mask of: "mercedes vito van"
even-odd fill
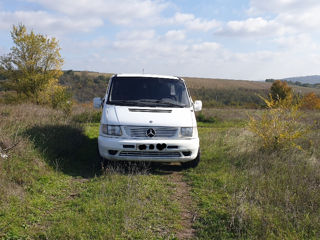
[[[200,160],[199,142],[195,112],[202,110],[202,101],[197,101],[193,102],[186,87],[184,80],[178,77],[156,75],[136,74],[118,74],[111,77],[106,94],[104,98],[94,98],[94,107],[97,108],[103,107],[98,140],[98,147],[100,156],[106,160],[129,161],[179,162],[188,167],[196,167]]]

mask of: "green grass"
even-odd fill
[[[195,224],[198,239],[320,239],[320,220],[319,216],[320,210],[320,178],[319,159],[320,153],[318,147],[320,130],[317,126],[304,142],[305,150],[301,151],[297,150],[269,152],[259,150],[259,146],[254,136],[245,128],[236,123],[232,126],[223,128],[213,124],[200,129],[202,160],[198,168],[185,172],[185,177],[192,187],[192,194],[198,205],[198,217]],[[307,143],[312,138],[313,146]]]
[[[201,142],[201,162],[197,168],[185,170],[176,166],[172,168],[157,166],[152,168],[142,164],[112,164],[101,166],[97,152],[97,140],[99,124],[96,119],[99,113],[82,107],[78,109],[70,116],[66,116],[61,112],[42,107],[27,104],[16,106],[0,105],[0,147],[4,149],[11,146],[16,146],[7,152],[9,158],[0,158],[0,239],[176,239],[183,227],[181,215],[185,207],[175,192],[176,184],[170,174],[174,171],[180,171],[191,187],[191,194],[194,204],[196,239],[320,239],[320,149],[320,127],[318,113],[310,112],[304,123],[314,124],[307,138],[302,140],[303,151],[294,150],[269,152],[260,150],[257,139],[246,128],[247,114],[241,115],[229,109],[207,110],[209,116],[215,117],[215,121],[198,122]]]
[[[171,239],[175,238],[175,233],[181,228],[180,217],[181,206],[177,200],[172,198],[174,185],[165,174],[151,174],[149,169],[142,165],[128,165],[109,166],[105,169],[101,168],[96,149],[97,145],[98,124],[93,124],[80,125],[65,117],[59,112],[34,106],[26,105],[20,107],[8,106],[1,106],[0,113],[7,116],[1,123],[1,144],[11,145],[16,137],[20,142],[9,154],[9,158],[0,160],[1,173],[0,178],[1,183],[0,212],[0,239]]]

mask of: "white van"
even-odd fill
[[[104,99],[98,98],[94,98],[94,107],[97,108],[103,107],[98,142],[98,146],[101,157],[107,160],[128,161],[178,162],[188,167],[194,167],[198,165],[200,158],[199,142],[195,112],[202,110],[202,101],[197,101],[193,102],[187,90],[184,80],[178,77],[140,74],[119,74],[111,77],[106,94]]]

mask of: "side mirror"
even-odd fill
[[[202,101],[200,100],[196,100],[194,103],[194,110],[195,112],[203,110],[202,109]]]
[[[93,99],[93,107],[97,109],[101,108],[102,103],[102,99],[99,97],[97,97]]]

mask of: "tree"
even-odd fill
[[[302,104],[301,108],[304,109],[312,110],[316,109],[320,109],[320,98],[316,96],[317,95],[313,92],[312,92],[305,95],[302,100]]]
[[[288,86],[287,82],[278,80],[277,80],[275,81],[274,81],[270,89],[270,92],[272,99],[277,100],[282,100],[290,96],[291,98],[293,94],[292,88]]]
[[[49,38],[40,34],[37,34],[32,31],[29,33],[24,25],[21,24],[17,26],[13,26],[11,33],[11,36],[14,43],[10,53],[0,58],[0,74],[3,74],[7,79],[3,84],[6,89],[14,91],[17,93],[18,98],[26,98],[38,104],[51,104],[55,94],[64,95],[61,99],[66,100],[68,95],[65,87],[58,85],[58,79],[62,74],[61,67],[63,63],[63,60],[60,54],[60,48],[58,42],[54,37]],[[56,103],[53,107],[58,106]]]

